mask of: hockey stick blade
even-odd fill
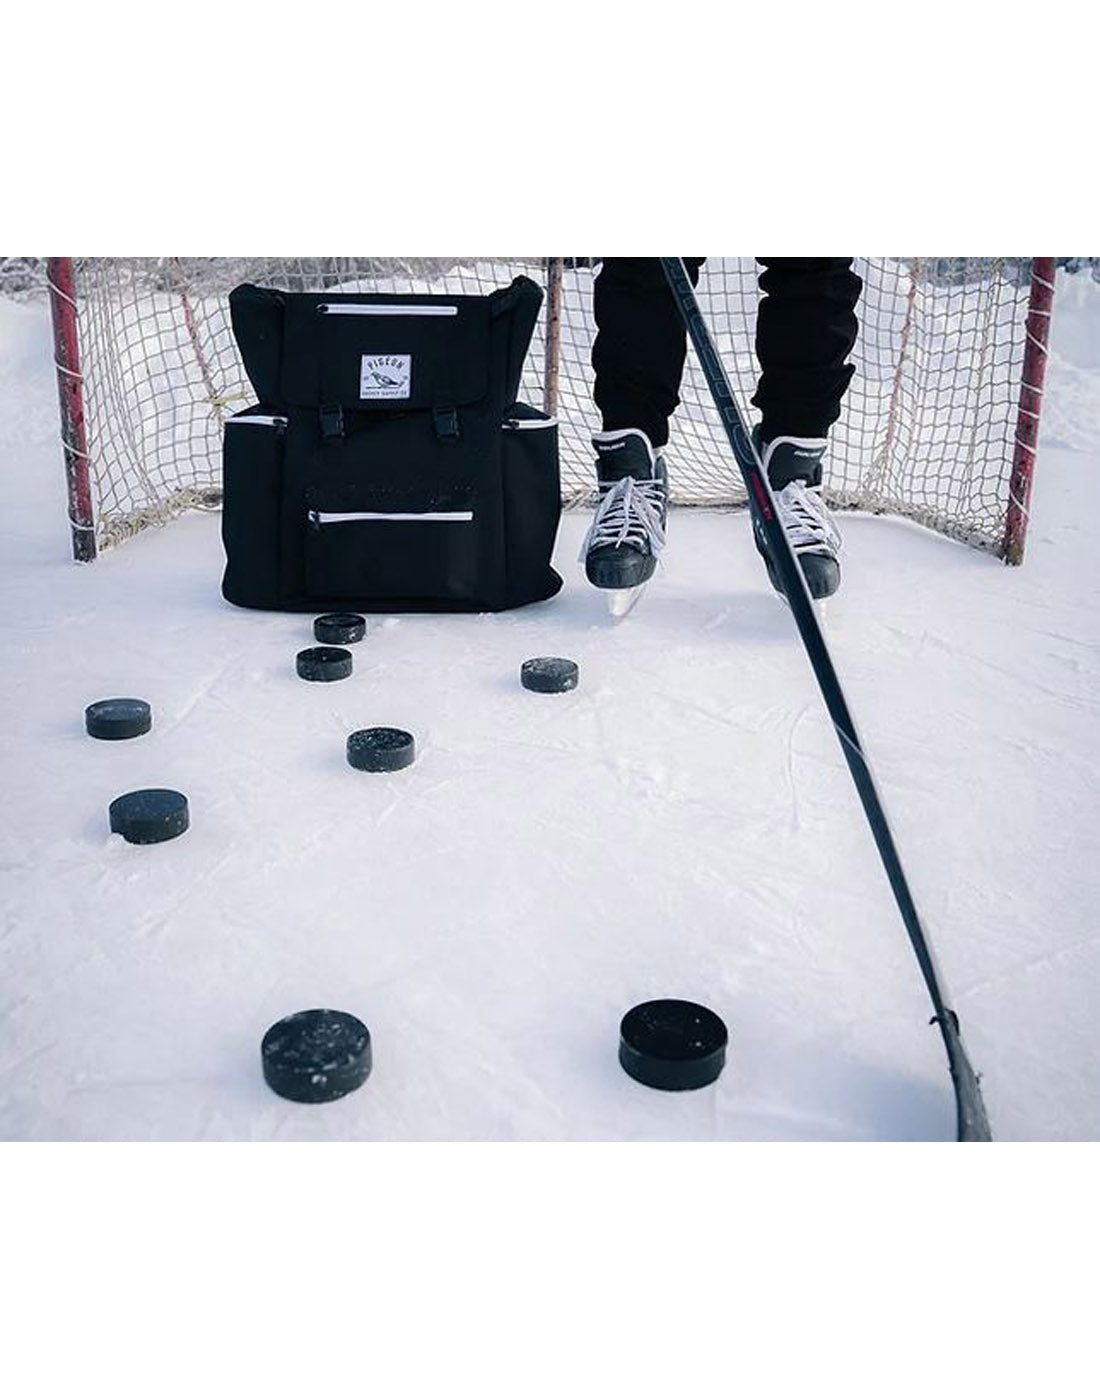
[[[761,528],[835,730],[930,997],[944,1044],[955,1095],[957,1141],[990,1141],[992,1135],[978,1080],[963,1045],[957,1015],[948,1005],[945,986],[915,905],[886,816],[800,567],[778,517],[772,492],[702,315],[683,261],[679,258],[661,258],[664,272],[693,344],[746,487],[750,512]]]

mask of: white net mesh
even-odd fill
[[[546,285],[546,258],[417,259],[319,258],[290,259],[78,259],[77,288],[82,366],[100,548],[189,507],[216,507],[220,498],[221,433],[225,417],[254,401],[229,328],[227,292],[244,280],[291,290],[485,293],[523,273]],[[856,269],[864,279],[854,377],[827,457],[826,488],[833,505],[896,513],[978,546],[998,550],[1004,533],[1028,298],[1027,259],[858,259]],[[564,260],[559,393],[564,501],[589,501],[595,488],[589,433],[600,425],[591,403],[592,285],[595,259]],[[670,473],[675,504],[738,505],[745,501],[739,477],[701,374],[690,353],[669,449]],[[708,259],[699,286],[700,302],[745,410],[755,387],[754,325],[758,294],[753,259]],[[522,395],[536,405],[544,403],[545,307],[524,374]]]

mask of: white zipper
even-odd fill
[[[228,424],[257,424],[271,426],[286,425],[288,420],[284,417],[278,416],[250,415],[240,415],[226,420]]]
[[[447,523],[471,523],[474,519],[474,511],[432,512],[326,512],[311,510],[308,515],[312,523],[320,525],[353,521],[366,521],[426,523],[442,522]]]
[[[395,304],[387,305],[323,303],[318,305],[317,311],[339,315],[382,316],[440,316],[449,317],[458,315],[457,306],[437,305],[421,306],[417,305]]]
[[[506,430],[517,430],[544,429],[557,426],[558,421],[555,417],[545,419],[505,419],[503,425]]]

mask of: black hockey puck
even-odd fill
[[[562,693],[576,688],[579,678],[578,664],[568,658],[550,657],[540,657],[527,660],[522,664],[520,672],[521,685],[528,690],[543,693]]]
[[[129,739],[149,732],[152,725],[151,707],[146,701],[134,698],[112,698],[94,702],[86,707],[85,714],[86,732],[91,736],[99,739],[114,740]]]
[[[189,812],[187,798],[177,791],[161,789],[134,790],[111,801],[109,809],[110,829],[132,844],[153,844],[169,840],[182,834],[189,828]]]
[[[632,1078],[649,1087],[666,1090],[685,1090],[703,1087],[715,1081],[724,1067],[728,1035],[725,1023],[713,1012],[699,1004],[678,1000],[655,1000],[635,1006],[623,1018],[620,1029],[619,1061],[623,1068]]]
[[[415,758],[415,741],[413,735],[400,729],[382,727],[356,731],[349,736],[347,742],[347,759],[351,766],[362,771],[381,772],[397,771],[411,765]]]
[[[323,615],[315,619],[313,627],[315,638],[317,642],[340,646],[358,642],[365,636],[366,624],[364,616],[354,613],[335,612]]]
[[[350,1013],[326,1009],[311,1009],[292,1014],[270,1027],[263,1037],[261,1048],[263,1075],[270,1088],[284,1098],[305,1103],[319,1103],[333,1101],[360,1087],[369,1076],[372,1066],[371,1036],[365,1024]]]
[[[353,665],[352,654],[343,648],[322,646],[303,650],[298,653],[296,659],[297,676],[310,681],[336,681],[347,677],[352,673]]]

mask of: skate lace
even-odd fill
[[[794,551],[823,550],[835,554],[841,548],[841,537],[823,500],[820,487],[810,486],[800,480],[794,480],[775,495],[780,520]]]
[[[581,559],[593,548],[627,545],[647,549],[655,558],[665,546],[665,534],[661,516],[664,499],[663,483],[659,481],[641,481],[628,475],[610,486],[600,500],[593,522],[581,547]]]

